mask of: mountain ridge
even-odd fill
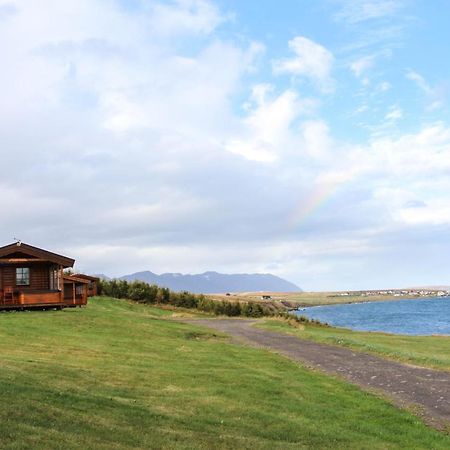
[[[194,293],[213,294],[212,293],[269,291],[274,292],[300,292],[303,290],[296,285],[282,278],[269,273],[257,273],[225,274],[214,271],[208,271],[198,274],[164,273],[159,275],[150,271],[141,271],[119,277],[116,279],[129,281],[129,282],[138,280],[151,284],[155,284],[162,287],[166,287],[174,291],[189,291]],[[109,279],[109,277],[102,275],[100,278]]]

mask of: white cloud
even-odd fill
[[[350,68],[357,78],[359,78],[368,70],[373,67],[374,61],[374,56],[373,55],[369,56],[361,57],[350,64]]]
[[[287,74],[307,78],[317,85],[320,89],[327,92],[333,90],[333,82],[331,74],[334,58],[333,54],[323,46],[305,37],[299,36],[289,41],[289,47],[294,54],[294,57],[277,60],[273,62],[273,70],[275,74]]]
[[[242,121],[240,136],[227,140],[226,149],[231,152],[238,154],[250,160],[265,162],[274,162],[283,154],[288,151],[293,151],[293,147],[298,143],[298,137],[292,127],[297,119],[303,114],[307,114],[315,108],[315,102],[310,99],[301,99],[295,91],[287,90],[277,96],[270,95],[273,91],[273,87],[266,84],[261,84],[253,87],[251,98],[254,104],[247,104],[246,109],[248,114]]]
[[[150,8],[152,12],[151,26],[157,33],[171,38],[178,35],[186,33],[211,33],[225,18],[220,13],[216,6],[209,1],[203,0],[176,0],[174,4],[158,3],[151,4]]]
[[[406,77],[410,80],[414,82],[419,88],[427,94],[431,94],[433,90],[429,84],[426,81],[423,76],[412,70],[408,70],[406,74]]]
[[[431,111],[441,108],[444,104],[445,97],[445,93],[441,86],[431,86],[422,75],[412,70],[408,70],[406,74],[407,79],[413,81],[416,85],[425,95],[427,99],[427,105],[426,110]]]
[[[355,115],[363,113],[369,110],[369,106],[367,104],[363,104],[357,108],[352,115]]]
[[[250,140],[232,139],[226,143],[225,147],[229,152],[237,154],[244,157],[249,160],[261,162],[266,163],[270,163],[274,162],[278,158],[274,152],[272,147],[263,142],[256,139],[254,140]]]
[[[389,138],[383,138],[372,143],[371,148],[373,152],[379,159],[380,168],[391,171],[395,175],[401,175],[403,179],[408,178],[412,175],[425,177],[442,175],[450,170],[450,129],[445,127],[441,122],[433,125],[425,127],[419,133],[404,135],[397,139]],[[436,180],[429,180],[432,183]]]
[[[395,105],[394,106],[393,105],[385,116],[385,119],[388,121],[393,122],[399,120],[403,118],[403,111],[399,106]]]
[[[386,81],[379,83],[378,87],[377,87],[380,92],[385,92],[389,91],[392,87],[392,85],[388,82]]]
[[[11,3],[5,3],[0,5],[0,23],[2,20],[6,20],[12,16],[17,13],[17,8],[14,4],[10,2]]]
[[[447,199],[437,199],[439,200],[430,201],[426,206],[402,208],[397,211],[396,219],[402,223],[415,226],[420,226],[422,225],[429,226],[450,225],[450,208]]]
[[[356,2],[352,0],[341,0],[341,9],[335,16],[335,20],[343,21],[351,24],[380,19],[394,15],[403,7],[403,1],[399,0],[363,0]]]
[[[323,120],[312,120],[303,122],[301,126],[301,130],[304,142],[305,149],[313,158],[326,159],[332,147],[333,143],[328,125]]]
[[[363,86],[369,86],[373,77],[377,75],[378,70],[376,70],[376,63],[383,59],[392,59],[392,50],[388,48],[383,48],[363,56],[359,56],[350,63],[349,67],[356,78],[360,79]],[[379,83],[378,89],[386,91],[390,88],[390,84],[386,82]]]
[[[254,41],[239,45],[212,37],[206,40],[195,41],[197,34],[211,33],[223,19],[214,4],[204,1],[185,1],[168,4],[153,2],[150,8],[137,11],[124,11],[114,2],[84,0],[57,2],[43,0],[39,2],[16,1],[15,13],[0,25],[0,51],[3,56],[4,70],[0,71],[0,91],[2,99],[0,130],[4,144],[0,150],[2,161],[11,169],[1,178],[11,198],[26,198],[44,213],[39,214],[29,205],[29,220],[3,221],[3,227],[15,227],[25,241],[56,226],[51,210],[59,211],[63,201],[67,222],[57,220],[61,239],[116,240],[122,234],[137,236],[144,232],[143,224],[161,235],[161,229],[186,222],[198,208],[206,210],[203,192],[190,192],[183,186],[181,196],[179,185],[187,182],[186,167],[194,172],[199,163],[224,152],[222,143],[238,122],[232,111],[231,97],[239,90],[242,75],[254,69],[254,63],[263,47]],[[77,212],[87,200],[97,204],[96,213],[88,220]],[[181,52],[175,39],[193,43],[186,52]],[[160,19],[164,16],[163,27],[156,30],[148,25]],[[101,237],[95,229],[108,221],[107,231]],[[195,183],[191,183],[192,191],[203,189]],[[182,30],[170,31],[171,26],[181,26]],[[17,29],[26,29],[28,33],[18,33]]]

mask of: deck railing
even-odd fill
[[[45,304],[52,304],[61,302],[61,294],[59,291],[41,290],[21,290],[17,289],[12,292],[12,296],[5,297],[4,292],[0,290],[0,306],[13,306]]]

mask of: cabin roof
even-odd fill
[[[29,256],[33,259],[36,259],[50,262],[61,265],[65,268],[73,267],[75,260],[55,253],[26,244],[19,241],[2,247],[0,247],[0,262],[5,259],[7,260],[10,255],[14,260],[14,254],[19,254],[20,256],[16,258],[18,262]]]
[[[80,278],[82,278],[91,281],[100,281],[100,278],[84,274],[74,274],[73,276]]]
[[[68,281],[80,283],[87,284],[89,283],[89,280],[79,277],[76,275],[69,275],[65,274],[67,275],[63,275],[63,279]]]

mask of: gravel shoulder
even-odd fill
[[[332,375],[336,375],[366,390],[379,393],[388,398],[398,406],[407,408],[418,414],[429,424],[439,429],[450,430],[450,373],[441,371],[423,368],[391,361],[375,356],[340,347],[317,343],[296,337],[254,327],[256,320],[230,319],[193,319],[186,322],[208,327],[225,333],[233,337],[236,342],[273,351],[305,365]]]

